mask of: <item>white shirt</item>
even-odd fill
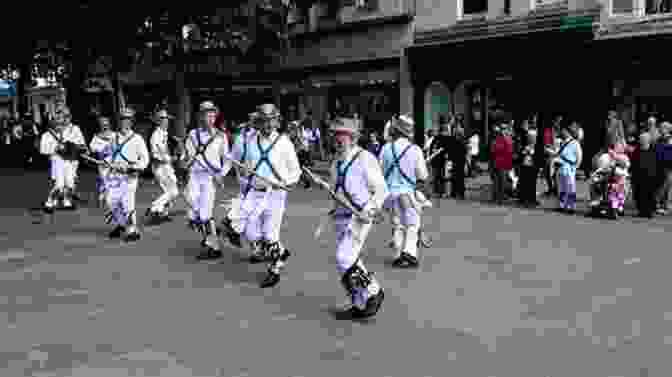
[[[55,153],[60,144],[68,141],[80,145],[86,145],[86,143],[82,133],[79,127],[71,124],[62,129],[63,130],[51,129],[43,133],[40,139],[40,153],[48,156],[53,159],[56,158],[62,158]]]
[[[474,156],[478,155],[480,144],[479,135],[477,134],[473,134],[469,139],[469,150],[471,155]]]
[[[410,145],[412,145],[404,157],[409,156],[415,155],[416,164],[414,169],[415,179],[424,181],[427,180],[429,175],[425,159],[422,152],[418,146],[412,143],[405,136],[390,142],[394,144],[395,148],[399,154]],[[384,148],[381,152],[379,158],[379,166],[384,166],[385,158]],[[399,160],[399,167],[400,169],[403,163]]]
[[[113,147],[114,153],[110,160],[113,165],[127,168],[132,167],[133,169],[142,170],[146,169],[149,163],[149,153],[145,142],[142,136],[132,131],[128,135],[123,135],[120,133],[116,133]],[[119,152],[115,151],[120,148]]]
[[[365,167],[365,171],[367,184],[367,188],[370,194],[369,200],[364,210],[373,209],[380,209],[389,193],[387,187],[382,171],[381,167],[375,156],[358,146],[354,146],[344,157],[343,160],[350,161],[358,151],[362,151],[358,158]],[[334,161],[330,169],[332,187],[335,187],[338,175],[336,165],[336,161]],[[336,206],[341,206],[338,202]]]
[[[226,176],[231,168],[232,164],[229,160],[229,143],[225,134],[221,132],[212,130],[206,130],[202,128],[197,128],[190,131],[187,139],[185,145],[187,160],[190,161],[195,158],[191,164],[189,172],[201,174],[206,172],[210,175]],[[199,148],[199,135],[201,143],[206,144],[210,141],[210,138],[215,138],[207,147],[203,153],[197,155]]]
[[[284,182],[279,182],[274,175],[265,177],[272,182],[278,184],[292,185],[298,182],[302,173],[294,145],[288,136],[280,134],[274,130],[268,138],[263,137],[260,132],[257,132],[255,137],[250,138],[248,144],[247,148],[257,148],[258,141],[264,149],[269,148],[271,143],[277,138],[279,138],[277,142],[269,154],[269,160],[275,170]],[[251,153],[248,149],[248,156],[242,163],[252,171],[255,167],[257,160],[249,157]],[[242,153],[242,146],[235,149]],[[234,157],[239,160],[242,156],[237,155]],[[261,186],[264,183],[258,182]]]
[[[160,127],[156,127],[152,134],[150,138],[150,147],[151,157],[156,160],[165,163],[171,163],[171,158],[170,153],[168,149],[168,131]]]

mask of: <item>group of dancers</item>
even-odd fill
[[[109,118],[99,118],[100,130],[87,146],[79,128],[71,123],[69,110],[64,106],[56,110],[52,127],[40,137],[40,152],[50,158],[51,190],[43,208],[48,214],[59,208],[74,208],[73,196],[79,158],[97,164],[99,201],[108,222],[115,226],[108,236],[133,243],[141,238],[137,220],[135,198],[140,175],[149,165],[162,191],[145,214],[148,224],[157,225],[171,219],[167,211],[180,197],[188,207],[189,227],[200,234],[203,251],[197,258],[207,260],[222,258],[221,241],[225,239],[238,248],[250,248],[250,263],[268,262],[267,274],[259,286],[264,288],[276,286],[291,253],[280,240],[280,232],[289,193],[304,175],[327,190],[333,198],[334,208],[328,213],[336,235],[336,261],[342,284],[349,297],[349,305],[341,314],[350,318],[368,318],[378,313],[384,299],[384,291],[376,277],[364,265],[360,254],[372,226],[380,221],[383,211],[388,212],[393,226],[393,246],[396,252],[394,265],[401,268],[418,267],[418,251],[422,209],[432,204],[421,194],[428,175],[422,149],[413,143],[414,122],[408,114],[394,118],[389,129],[389,140],[378,157],[356,145],[360,131],[356,119],[336,118],[329,126],[337,156],[331,167],[331,182],[325,182],[299,163],[296,150],[289,136],[279,132],[280,113],[274,104],[261,104],[241,128],[239,138],[233,144],[215,124],[219,109],[209,100],[199,105],[197,128],[191,130],[186,138],[177,142],[167,133],[171,115],[163,108],[154,114],[155,129],[147,146],[142,136],[133,131],[135,113],[127,108],[120,110],[118,130],[113,130]],[[240,187],[219,227],[214,216],[216,191],[223,187],[223,178],[233,169],[237,175]],[[181,191],[178,176],[186,176],[186,189]]]

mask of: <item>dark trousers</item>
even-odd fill
[[[445,195],[445,185],[446,181],[445,172],[445,162],[440,164],[438,163],[432,166],[433,174],[433,186],[435,195]]]
[[[451,197],[464,198],[465,194],[465,161],[454,161],[451,173]]]
[[[638,181],[634,183],[633,192],[635,199],[635,203],[639,214],[643,216],[649,216],[653,214],[656,209],[656,193],[658,186],[651,183],[656,181],[654,179],[648,180],[638,180]]]
[[[548,192],[555,194],[557,193],[557,188],[555,184],[555,178],[553,173],[553,169],[552,162],[548,159],[547,159],[544,166],[543,171],[543,175],[547,186]]]
[[[520,166],[520,174],[519,189],[518,191],[520,203],[531,204],[536,202],[536,186],[538,174],[538,169],[534,166]]]
[[[300,150],[296,153],[299,161],[299,164],[303,167],[311,168],[313,166],[313,162],[311,156],[310,151],[306,150]],[[311,182],[309,178],[303,172],[301,176],[301,180],[305,188],[311,187]]]
[[[498,204],[502,204],[505,196],[506,176],[510,170],[505,169],[501,169],[493,168],[491,176],[493,182],[492,193],[492,200],[498,203]]]

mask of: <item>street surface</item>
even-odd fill
[[[434,237],[434,248],[422,250],[419,270],[398,270],[390,266],[392,252],[386,245],[392,234],[388,224],[378,225],[367,242],[365,263],[376,273],[387,293],[380,315],[367,322],[338,321],[332,314],[346,299],[335,270],[333,235],[326,231],[319,241],[312,238],[322,210],[330,207],[325,191],[299,189],[290,195],[283,231],[284,242],[294,253],[280,284],[271,290],[257,288],[266,266],[247,264],[244,252],[227,246],[221,263],[199,263],[194,258],[200,250],[197,234],[187,230],[182,210],[172,223],[144,229],[142,241],[129,245],[105,238],[110,229],[92,202],[75,213],[57,213],[52,224],[35,225],[25,209],[39,204],[46,194],[46,172],[4,172],[0,216],[0,376],[89,376],[406,377],[647,377],[672,375],[672,303],[669,295],[672,220],[666,217],[648,221],[627,217],[617,222],[556,214],[544,209],[528,210],[511,206],[495,207],[485,203],[484,177],[472,182],[465,203],[445,199],[425,214],[426,229]],[[139,193],[138,213],[142,214],[159,187],[147,180]],[[83,191],[93,190],[93,174],[84,172],[80,182]],[[238,189],[231,183],[231,192],[221,194],[221,200]]]

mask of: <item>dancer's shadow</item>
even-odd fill
[[[196,240],[178,240],[160,257],[168,264],[170,271],[185,271],[192,272],[192,287],[197,288],[220,288],[226,286],[227,282],[251,288],[257,287],[266,274],[266,264],[253,265],[248,262],[248,258],[240,250],[227,245],[221,248],[223,254],[222,258],[210,261],[201,261],[196,258],[203,250]],[[259,290],[261,295],[261,287]]]

